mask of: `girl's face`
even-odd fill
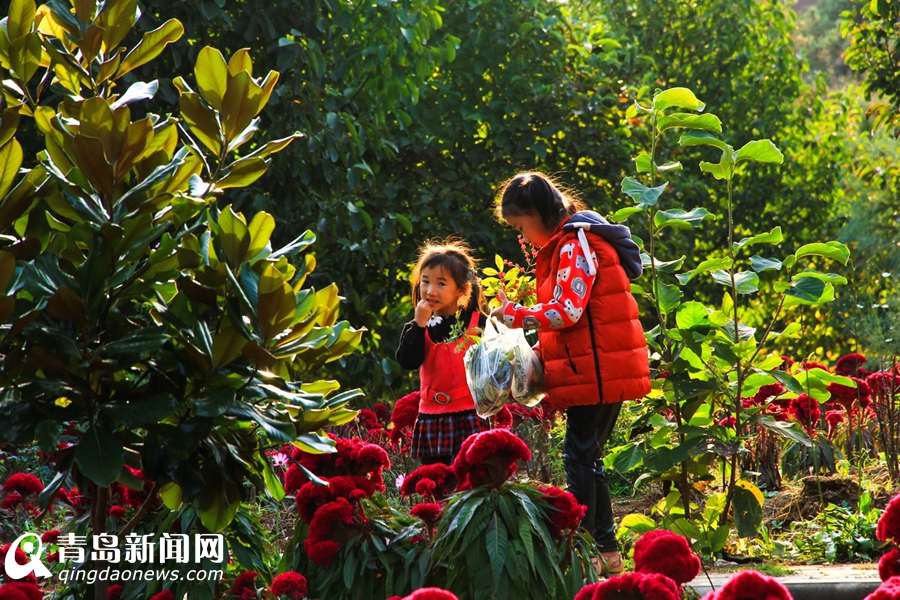
[[[547,243],[552,236],[553,231],[547,228],[540,217],[536,212],[532,211],[529,215],[510,216],[505,219],[511,226],[522,234],[529,242],[535,246],[540,247]]]
[[[455,314],[459,308],[459,299],[465,295],[465,289],[459,287],[449,273],[440,266],[424,267],[420,273],[419,292],[421,299],[425,301],[434,314],[445,316]]]

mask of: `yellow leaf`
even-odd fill
[[[58,397],[54,402],[55,405],[64,408],[69,406],[72,402],[71,400],[66,397]]]
[[[217,110],[222,110],[222,101],[225,94],[228,75],[228,69],[224,57],[217,49],[207,46],[200,50],[195,64],[194,73],[199,91],[204,100]]]
[[[231,268],[237,268],[243,261],[251,242],[250,234],[242,214],[234,212],[230,204],[221,213],[219,218],[220,236],[222,246],[226,254],[226,259]]]
[[[248,228],[251,236],[251,243],[246,255],[247,260],[252,259],[265,249],[269,242],[275,227],[275,220],[273,216],[263,211],[259,211],[253,218]]]
[[[162,52],[165,46],[180,39],[184,32],[183,25],[176,19],[170,19],[154,30],[144,34],[141,41],[129,53],[122,62],[117,78],[121,77],[132,70],[151,61]]]
[[[231,326],[228,326],[221,329],[215,336],[213,340],[213,359],[215,367],[222,367],[241,355],[241,353],[248,341],[241,333]]]

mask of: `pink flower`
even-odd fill
[[[269,591],[278,598],[286,597],[292,600],[296,600],[305,597],[308,592],[308,587],[306,578],[300,574],[292,571],[288,571],[275,577]]]
[[[486,486],[499,488],[516,470],[518,460],[531,460],[531,452],[525,442],[506,429],[493,429],[469,436],[463,443],[452,466],[458,477],[472,487]]]
[[[898,549],[894,548],[880,558],[878,565],[878,570],[879,576],[882,581],[885,581],[892,577],[900,575],[900,552]]]
[[[669,577],[656,573],[624,573],[610,579],[585,586],[575,595],[574,600],[680,600],[681,595],[677,585]]]
[[[876,539],[883,541],[891,541],[896,544],[900,539],[900,493],[891,499],[879,519],[876,526]]]
[[[555,509],[550,515],[550,523],[548,524],[551,534],[557,535],[565,531],[576,531],[586,511],[586,506],[580,505],[571,493],[560,489],[554,486],[538,486],[539,491],[545,495],[545,500]]]
[[[634,549],[635,572],[650,573],[659,573],[667,576],[680,586],[692,581],[699,573],[701,568],[701,561],[693,552],[686,538],[682,536],[667,530],[654,530],[644,534],[635,542]]]
[[[714,600],[792,600],[792,596],[787,588],[774,578],[766,576],[754,570],[746,570],[737,574],[722,586],[714,595]]]
[[[3,487],[4,492],[15,492],[25,496],[40,493],[44,487],[40,480],[36,476],[26,473],[19,472],[12,475],[7,479]]]

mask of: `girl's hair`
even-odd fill
[[[499,198],[496,204],[496,215],[499,220],[511,216],[526,216],[537,213],[546,227],[551,231],[566,217],[586,208],[586,206],[574,192],[559,187],[551,177],[536,171],[519,173],[504,183],[499,190]]]
[[[487,313],[487,305],[481,290],[481,285],[477,273],[477,261],[473,258],[470,247],[463,241],[451,236],[442,241],[432,240],[425,242],[419,249],[419,255],[411,276],[413,306],[417,305],[421,298],[419,287],[422,270],[426,268],[439,267],[449,274],[459,288],[466,291],[460,299],[460,303],[467,310],[472,310]]]

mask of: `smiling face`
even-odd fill
[[[449,273],[440,265],[422,268],[419,283],[419,294],[428,304],[432,312],[437,315],[446,316],[456,313],[459,308],[459,302],[466,292],[466,288],[460,288]]]
[[[530,214],[520,215],[509,215],[504,218],[512,227],[518,231],[533,245],[539,247],[544,245],[552,236],[552,231],[546,226],[537,212],[532,211]]]

